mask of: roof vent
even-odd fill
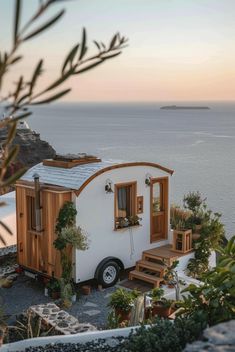
[[[101,162],[101,159],[100,159],[95,156],[89,155],[85,153],[80,153],[76,154],[68,154],[64,155],[58,154],[53,158],[55,159],[49,159],[43,160],[43,165],[48,166],[66,168],[72,168],[79,165],[91,163]]]

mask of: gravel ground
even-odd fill
[[[81,352],[101,352],[99,351],[106,352],[128,352],[126,348],[124,347],[125,339],[122,337],[115,338],[114,337],[107,339],[106,340],[102,339],[101,339],[83,344],[76,343],[72,344],[49,344],[45,346],[39,347],[33,347],[27,348],[26,347],[25,352],[76,352],[74,351]]]
[[[44,289],[42,284],[33,279],[31,279],[21,274],[14,283],[12,287],[8,289],[0,288],[0,296],[1,296],[5,314],[10,316],[7,322],[11,323],[15,320],[15,316],[21,313],[28,308],[33,305],[44,303],[52,302],[51,298],[44,296]],[[94,325],[99,329],[103,329],[106,327],[108,310],[107,306],[110,294],[115,290],[115,286],[111,288],[100,291],[93,289],[91,294],[87,296],[81,295],[78,298],[77,302],[73,304],[71,308],[67,309],[67,311],[78,319],[80,323],[90,323]]]

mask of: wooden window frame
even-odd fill
[[[137,206],[136,204],[137,210],[137,214],[142,214],[144,211],[144,200],[143,196],[137,196],[137,202],[136,200]]]
[[[137,181],[132,181],[128,182],[115,184],[114,197],[114,228],[115,230],[119,230],[116,225],[116,221],[118,208],[118,197],[117,199],[118,190],[119,188],[131,186],[133,189],[131,196],[132,197],[131,201],[133,205],[133,214],[131,215],[137,215],[137,201],[136,203],[137,197]]]

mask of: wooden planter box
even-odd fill
[[[173,235],[173,241],[172,250],[177,252],[184,253],[190,252],[192,249],[192,231],[191,229],[189,230],[174,230]]]

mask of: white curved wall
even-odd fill
[[[83,281],[93,278],[97,266],[104,257],[112,256],[120,258],[126,268],[134,266],[136,261],[141,259],[142,251],[147,249],[165,245],[169,241],[163,241],[150,244],[150,187],[145,185],[146,174],[149,173],[153,178],[170,176],[169,174],[153,167],[137,166],[120,168],[111,170],[100,175],[90,182],[76,199],[76,204],[78,213],[77,218],[77,225],[81,226],[89,236],[90,244],[90,249],[84,252],[80,251],[76,251],[75,256],[75,278],[76,282]],[[105,194],[105,184],[107,179],[111,179],[113,184],[133,181],[137,181],[137,196],[144,196],[144,213],[139,215],[142,219],[141,224],[142,226],[114,231],[114,193]]]

